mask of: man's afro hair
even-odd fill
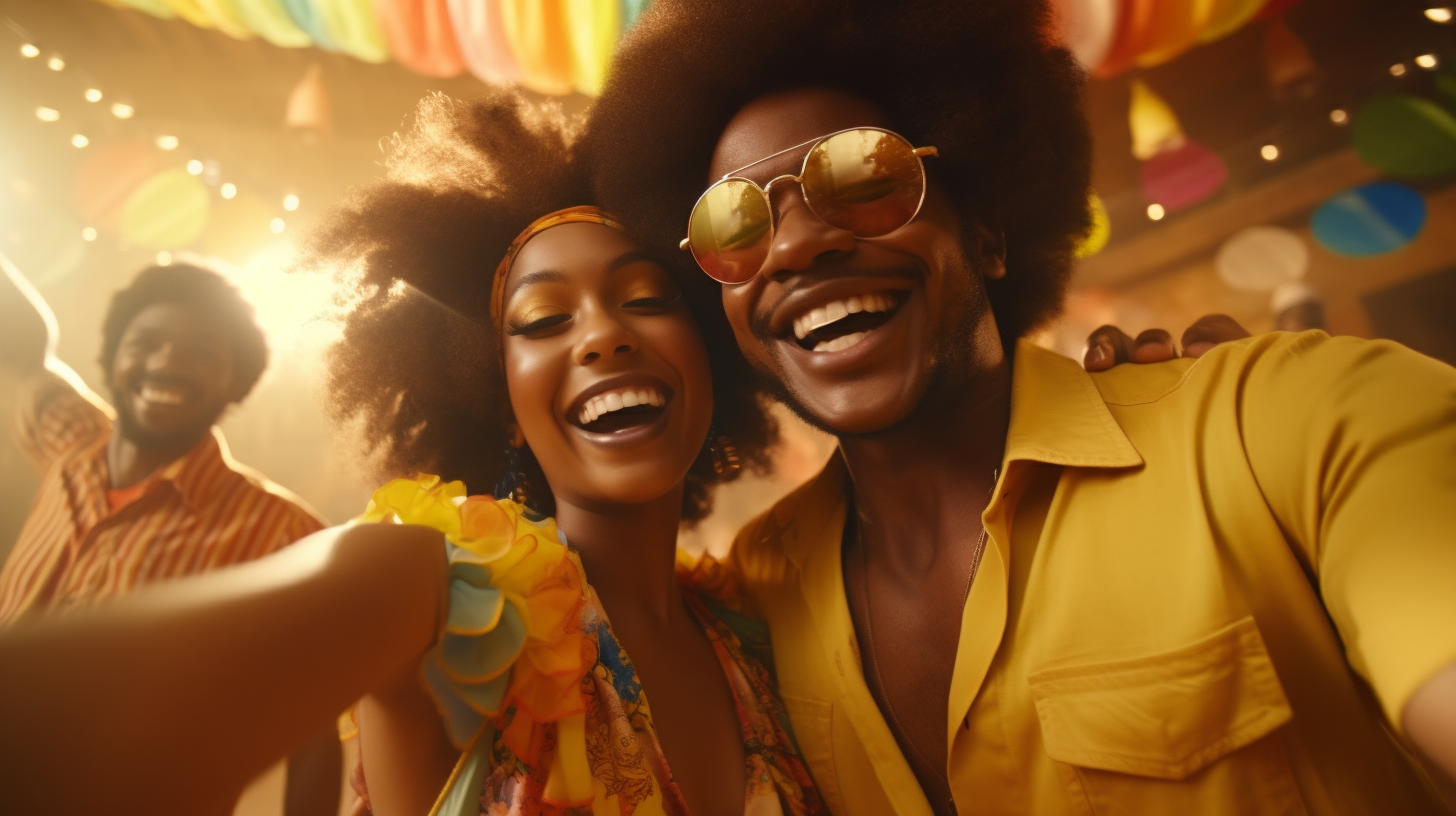
[[[862,95],[884,112],[891,127],[918,145],[936,145],[940,156],[926,166],[939,179],[964,218],[1005,234],[1007,276],[986,286],[1006,346],[1054,317],[1060,309],[1076,243],[1090,225],[1087,203],[1091,166],[1091,136],[1082,108],[1084,74],[1068,51],[1049,41],[1050,10],[1043,0],[658,0],[619,45],[603,94],[596,102],[581,148],[592,170],[596,198],[661,253],[676,252],[692,206],[705,187],[710,158],[725,124],[747,103],[764,94],[797,87],[822,86]]]

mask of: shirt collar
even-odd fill
[[[205,505],[209,495],[215,494],[221,483],[218,478],[236,477],[234,464],[227,445],[219,429],[213,426],[191,450],[162,469],[154,478],[159,481],[167,481],[171,483],[189,509],[195,512]]]

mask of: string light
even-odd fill
[[[1348,114],[1344,109],[1336,108],[1330,112],[1329,117],[1331,122],[1337,125],[1345,125],[1348,121]]]
[[[285,223],[283,219],[279,218],[273,218],[270,223],[270,229],[275,234],[281,234],[285,228]]]
[[[297,196],[293,194],[290,194],[284,197],[283,203],[284,209],[291,212],[297,210],[300,202]]]
[[[81,134],[74,134],[71,139],[71,144],[77,148],[85,148],[89,143],[89,139],[85,136]]]
[[[219,191],[221,196],[225,199],[231,199],[235,197],[237,193],[237,189],[235,184],[229,182],[221,185]]]
[[[1157,221],[1163,219],[1166,213],[1165,209],[1162,204],[1154,203],[1147,206],[1147,215],[1150,220]]]
[[[37,57],[40,53],[40,49],[32,43],[25,43],[20,46],[20,53],[23,57],[28,59]]]
[[[64,59],[57,55],[48,59],[47,66],[50,70],[58,72],[63,70],[65,67],[65,63]]]
[[[93,103],[99,102],[103,98],[103,94],[99,89],[93,88],[89,88],[84,93],[84,97],[86,101]]]
[[[178,137],[171,135],[162,135],[157,137],[156,142],[157,147],[165,151],[175,150],[180,144]]]
[[[84,241],[91,242],[96,240],[97,236],[97,231],[95,228],[87,226],[82,231],[82,237]]]
[[[1395,77],[1399,77],[1404,76],[1407,70],[1403,63],[1397,63],[1390,66],[1389,71],[1390,74]]]
[[[1451,7],[1432,7],[1426,9],[1424,13],[1427,18],[1434,22],[1442,24],[1450,23],[1453,18],[1453,13]]]
[[[204,165],[202,161],[195,159],[187,161],[186,169],[189,174],[196,176],[201,174],[204,169]]]
[[[1275,161],[1279,156],[1279,150],[1277,146],[1272,144],[1266,144],[1260,148],[1260,154],[1263,159],[1270,162]]]
[[[157,252],[156,261],[157,265],[162,266],[169,266],[172,262],[172,256],[170,252],[165,250]]]
[[[60,116],[58,111],[52,108],[46,107],[38,107],[35,112],[37,118],[44,122],[54,122],[59,120]]]
[[[116,118],[123,119],[129,119],[134,115],[135,109],[130,105],[118,102],[111,105],[111,112]]]
[[[1432,70],[1437,67],[1438,61],[1435,55],[1430,53],[1417,56],[1413,61],[1420,67],[1427,70]]]

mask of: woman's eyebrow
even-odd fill
[[[545,269],[524,274],[517,279],[504,294],[503,299],[504,303],[509,303],[516,292],[525,287],[543,283],[568,283],[568,277],[560,271],[549,269]]]

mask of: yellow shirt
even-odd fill
[[[1456,370],[1393,344],[1307,333],[1266,335],[1221,346],[1202,358],[1088,374],[1072,361],[1023,342],[1014,359],[1012,413],[1001,479],[983,518],[990,537],[963,615],[949,700],[947,764],[955,805],[960,815],[1433,813],[1423,787],[1383,733],[1381,709],[1395,722],[1409,694],[1456,655]],[[929,815],[929,805],[865,683],[839,561],[847,491],[843,466],[836,456],[824,472],[744,529],[730,559],[771,632],[780,687],[805,758],[827,803],[838,816]],[[1235,544],[1262,561],[1251,572],[1228,557]]]

